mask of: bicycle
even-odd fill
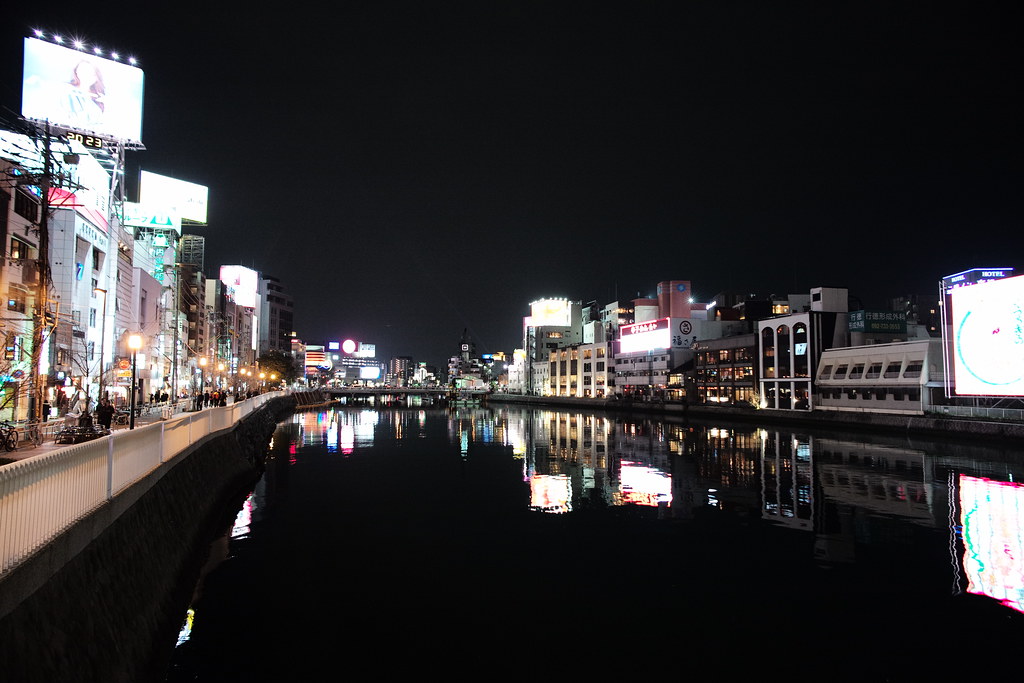
[[[0,441],[5,449],[9,452],[16,450],[18,441],[18,434],[15,427],[8,423],[2,423],[0,426]]]
[[[26,441],[37,447],[42,445],[44,439],[40,427],[39,423],[34,422],[30,422],[25,425],[25,432],[24,437]]]

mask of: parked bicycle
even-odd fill
[[[0,444],[9,452],[16,450],[18,441],[18,434],[16,428],[9,423],[3,422],[5,423],[0,423]]]
[[[30,443],[34,446],[41,446],[43,442],[43,435],[38,422],[30,422],[25,425],[24,434],[24,438],[26,442]]]

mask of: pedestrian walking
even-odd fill
[[[103,398],[96,410],[97,419],[101,426],[108,430],[110,429],[115,409],[108,399]]]

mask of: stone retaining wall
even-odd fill
[[[488,401],[494,403],[519,403],[570,408],[588,408],[621,412],[663,415],[683,415],[700,419],[718,419],[756,423],[760,425],[781,424],[814,426],[826,429],[896,433],[910,433],[950,439],[989,440],[1024,439],[1024,423],[948,417],[933,415],[912,416],[865,412],[760,410],[732,407],[686,405],[678,402],[652,402],[562,397],[536,397],[497,393],[489,396]]]

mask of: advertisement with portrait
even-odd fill
[[[57,126],[95,133],[104,138],[141,143],[144,81],[143,71],[137,67],[34,38],[26,38],[24,45],[24,62],[22,92],[22,115],[28,119],[50,122]]]

